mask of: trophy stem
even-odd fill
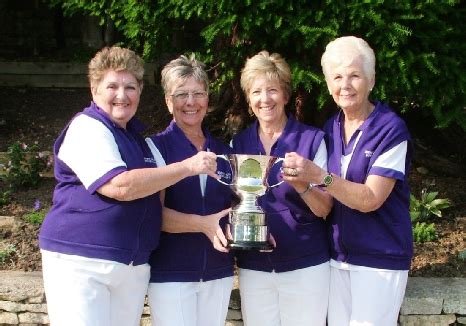
[[[243,213],[244,212],[258,213],[262,213],[263,211],[260,206],[257,205],[257,195],[253,193],[245,192],[241,192],[241,199],[242,197],[240,204],[236,206],[233,210],[236,211]]]

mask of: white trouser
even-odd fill
[[[403,300],[408,277],[408,271],[371,270],[367,268],[364,270],[348,270],[331,267],[330,296],[329,301],[328,326],[339,326],[344,325],[357,326],[361,325],[368,326],[372,325],[379,326],[393,326],[397,325],[398,314]]]
[[[245,269],[240,269],[239,280],[242,313],[245,326],[307,326],[311,325],[316,326],[325,325],[328,304],[329,282],[330,275],[328,262],[319,265],[282,273],[256,271]]]
[[[203,282],[181,282],[149,283],[148,298],[151,314],[152,324],[159,326],[224,326],[228,308],[233,282],[233,277],[225,277],[225,278]]]
[[[93,259],[77,256],[60,254],[46,251],[42,251],[42,267],[49,319],[52,326],[134,326],[139,325],[141,317],[150,276],[150,266],[146,264],[136,266],[128,265],[106,260]]]

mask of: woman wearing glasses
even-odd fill
[[[162,232],[158,248],[150,257],[151,277],[148,294],[151,309],[152,323],[158,326],[197,326],[224,326],[233,280],[233,256],[225,249],[226,241],[222,231],[232,199],[232,193],[230,189],[204,174],[197,177],[190,177],[167,188],[160,194],[163,206],[162,217]],[[201,62],[192,57],[181,56],[166,65],[162,71],[162,84],[168,109],[173,116],[173,120],[163,132],[146,139],[156,159],[158,166],[180,161],[195,155],[200,151],[208,151],[224,155],[232,150],[214,137],[201,125],[208,108],[208,78]]]

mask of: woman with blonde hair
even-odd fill
[[[327,152],[324,140],[324,134],[321,130],[298,122],[292,113],[288,112],[287,106],[291,93],[291,74],[289,66],[279,54],[262,51],[247,60],[241,74],[241,85],[250,107],[256,118],[254,124],[233,137],[232,143],[235,153],[267,155],[285,158],[283,179],[287,182],[268,190],[265,195],[259,198],[260,204],[267,216],[270,231],[276,245],[272,252],[246,251],[236,251],[243,318],[247,326],[265,325],[274,326],[325,325],[329,284],[329,251],[326,233],[325,218],[330,211],[332,203],[331,198],[328,194],[311,185],[306,175],[299,173],[293,166],[295,161],[303,163],[311,161],[326,170],[327,163]]]

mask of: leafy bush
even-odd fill
[[[464,250],[462,250],[458,255],[458,257],[462,260],[466,260],[466,249]]]
[[[46,213],[44,210],[38,210],[40,211],[35,211],[28,213],[25,216],[24,214],[24,219],[29,223],[36,225],[41,225],[45,217]]]
[[[100,17],[102,25],[111,20],[124,37],[123,44],[136,50],[149,60],[164,61],[168,57],[187,52],[196,52],[209,66],[214,88],[219,89],[221,85],[229,85],[233,91],[232,101],[238,102],[241,91],[233,81],[237,80],[245,59],[263,49],[281,53],[290,64],[293,74],[293,83],[299,98],[298,104],[303,106],[308,114],[315,113],[315,108],[334,107],[325,85],[320,65],[320,58],[327,43],[337,37],[347,35],[355,35],[365,38],[375,50],[377,58],[377,83],[373,92],[375,97],[388,102],[395,108],[405,111],[415,110],[417,114],[434,117],[438,127],[445,127],[455,122],[466,131],[466,115],[464,111],[466,100],[466,88],[465,61],[462,54],[466,52],[466,42],[462,42],[466,9],[460,0],[436,1],[354,1],[350,3],[342,1],[270,0],[204,0],[112,1],[48,0],[49,5],[62,7],[65,14],[82,13]]]
[[[38,145],[36,144],[29,146],[23,143],[15,142],[8,149],[7,155],[9,162],[4,168],[6,172],[1,176],[9,187],[10,189],[15,190],[21,188],[33,188],[38,186],[41,180],[40,172],[45,170],[48,165],[48,159],[40,153],[37,153]]]
[[[442,210],[447,208],[451,206],[451,203],[449,199],[436,199],[438,192],[428,192],[427,189],[422,189],[420,199],[417,199],[414,195],[410,194],[410,214],[412,222],[419,221],[424,221],[428,220],[432,216],[442,217]]]
[[[434,241],[437,237],[435,225],[434,223],[428,224],[424,222],[416,222],[416,223],[413,227],[413,236],[414,242],[419,243]]]
[[[9,204],[11,200],[11,196],[12,192],[8,190],[6,191],[0,191],[0,207],[4,206]]]
[[[16,252],[16,249],[14,245],[9,244],[4,248],[0,249],[0,265],[6,263],[8,259],[12,254]]]
[[[42,208],[42,204],[39,199],[35,199],[33,211],[24,215],[24,219],[28,222],[32,224],[39,225],[41,225],[44,219],[46,214],[46,210]]]
[[[451,206],[451,203],[449,199],[437,199],[438,192],[429,192],[424,188],[421,192],[420,200],[413,195],[410,195],[410,213],[411,221],[416,223],[413,227],[413,238],[415,243],[421,243],[435,240],[437,237],[435,225],[434,223],[426,223],[432,216],[442,217],[442,210]]]

